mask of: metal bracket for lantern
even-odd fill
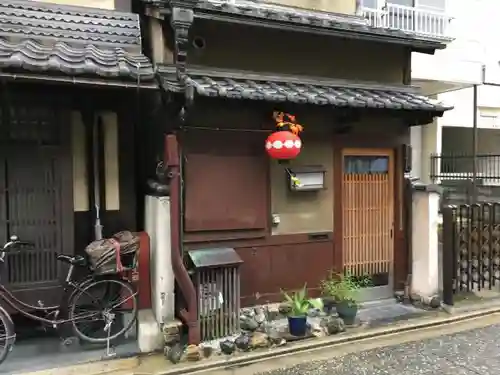
[[[198,297],[198,315],[201,331],[201,337],[203,341],[226,337],[238,333],[240,329],[239,323],[240,307],[240,273],[239,268],[243,261],[233,248],[208,248],[188,251],[188,255],[194,269],[194,282]]]

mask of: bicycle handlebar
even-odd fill
[[[18,237],[14,235],[15,236],[11,236],[10,241],[4,244],[0,252],[5,252],[9,251],[10,248],[15,247],[21,248],[24,247],[35,247],[35,245],[33,242],[25,241],[20,241]]]

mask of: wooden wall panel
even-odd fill
[[[237,248],[237,252],[245,262],[241,269],[241,287],[242,305],[247,306],[258,304],[284,301],[280,290],[297,290],[307,284],[311,296],[317,296],[320,281],[327,276],[329,271],[333,268],[333,259],[334,251],[332,241],[323,241],[319,242],[307,242],[269,246],[255,247],[243,247]]]

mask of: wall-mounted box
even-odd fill
[[[316,191],[321,190],[325,188],[325,176],[326,170],[323,166],[317,165],[312,165],[310,166],[301,166],[293,167],[288,169],[288,184],[291,191]]]

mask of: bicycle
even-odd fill
[[[107,343],[108,353],[110,341],[115,339],[127,332],[132,326],[137,318],[138,307],[137,294],[129,281],[120,273],[109,275],[100,275],[92,273],[78,282],[73,281],[73,274],[76,267],[89,269],[87,259],[81,255],[71,256],[59,254],[56,259],[68,264],[69,268],[65,280],[61,284],[63,291],[60,305],[45,307],[39,300],[39,306],[30,305],[16,298],[3,284],[0,279],[0,299],[9,305],[12,309],[26,317],[50,326],[57,330],[62,326],[71,323],[71,327],[76,337],[89,343]],[[4,344],[0,351],[0,364],[5,360],[8,354],[12,350],[16,337],[14,324],[10,315],[4,307],[0,304],[0,345]],[[6,254],[15,249],[34,248],[36,244],[26,241],[22,241],[16,236],[11,236],[10,240],[0,250],[0,267],[4,267]],[[132,314],[132,318],[117,332],[111,332],[112,325],[120,314],[119,305],[125,311]],[[79,325],[89,321],[93,327],[102,321],[104,336],[96,337],[89,336],[95,329],[87,332]],[[107,291],[115,292],[122,301],[118,303],[106,295]],[[89,305],[96,303],[97,309],[88,310]],[[101,289],[105,289],[105,295],[101,296],[96,294]],[[41,312],[46,317],[34,315]],[[87,308],[86,312],[80,310]]]

